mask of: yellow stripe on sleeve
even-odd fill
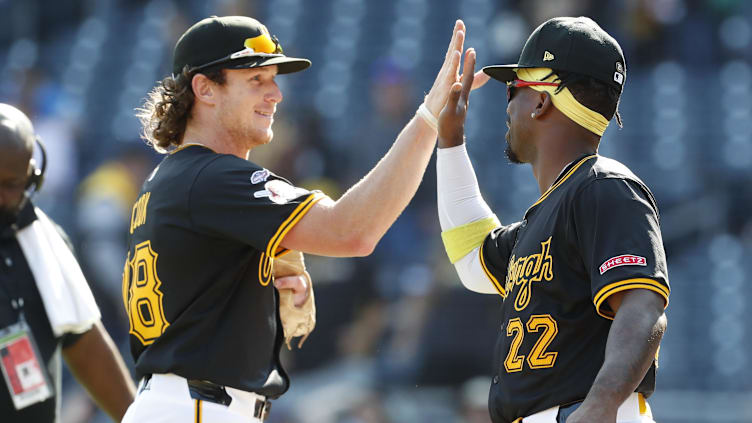
[[[670,291],[667,287],[652,279],[642,278],[636,278],[615,282],[607,285],[600,290],[594,297],[594,303],[597,313],[601,316],[608,319],[613,320],[613,313],[602,312],[601,307],[605,300],[611,295],[618,292],[634,289],[645,289],[653,291],[657,293],[663,297],[665,302],[664,308],[668,307]]]
[[[286,220],[282,222],[275,234],[271,237],[266,249],[261,255],[258,268],[259,274],[259,281],[262,286],[266,286],[271,281],[272,273],[272,258],[283,255],[290,250],[283,248],[279,250],[279,245],[284,237],[300,220],[311,208],[317,202],[326,196],[318,191],[310,195],[293,210]]]
[[[493,275],[486,266],[483,255],[483,248],[484,244],[481,244],[479,251],[479,258],[481,266],[485,274],[503,299],[507,296],[504,288]]]
[[[280,226],[273,237],[270,240],[266,250],[266,256],[275,257],[274,253],[277,251],[277,248],[286,234],[291,229],[296,225],[299,221],[310,209],[313,205],[325,196],[321,193],[313,193],[296,207],[296,208]]]

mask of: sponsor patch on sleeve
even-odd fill
[[[600,274],[603,275],[607,271],[611,269],[616,267],[632,265],[633,266],[647,266],[647,261],[645,257],[633,255],[626,254],[613,257],[606,260],[599,268]]]

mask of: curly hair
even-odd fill
[[[571,72],[553,70],[557,76],[560,84],[556,91],[556,93],[567,87],[578,102],[592,110],[597,112],[605,117],[609,121],[615,116],[619,128],[623,127],[621,116],[618,110],[621,93],[615,88],[605,83],[588,76]]]
[[[191,112],[194,102],[194,95],[191,85],[192,78],[196,73],[189,70],[187,65],[177,77],[170,75],[161,80],[149,93],[142,107],[136,109],[136,115],[142,126],[142,132],[141,137],[159,153],[166,153],[172,147],[176,147],[182,144],[187,123],[191,116]],[[210,80],[220,85],[224,84],[226,80],[223,69],[216,69],[201,72]]]

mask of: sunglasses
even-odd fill
[[[191,68],[190,72],[194,72],[214,66],[229,63],[237,59],[248,57],[273,57],[283,55],[283,50],[276,36],[270,35],[263,33],[256,37],[246,39],[244,43],[245,48],[219,59]]]
[[[558,87],[561,83],[555,82],[527,81],[516,79],[506,83],[507,87],[507,97],[508,103],[513,98],[516,88],[528,87],[533,86],[556,86]]]

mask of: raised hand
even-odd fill
[[[459,80],[459,67],[461,55],[463,49],[465,34],[465,26],[462,20],[457,20],[454,27],[453,34],[446,53],[444,62],[437,76],[431,89],[425,98],[425,104],[429,111],[435,116],[437,116],[446,102],[451,86]]]
[[[468,106],[470,91],[472,90],[475,77],[474,72],[476,57],[476,52],[472,48],[467,50],[465,56],[465,60],[461,82],[456,82],[452,84],[447,101],[439,115],[438,122],[438,148],[446,148],[456,146],[464,143],[464,125]]]

